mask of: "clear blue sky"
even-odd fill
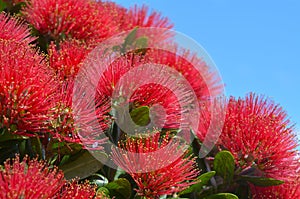
[[[282,106],[288,113],[292,121],[298,125],[296,126],[298,133],[300,130],[300,107],[299,103],[300,99],[300,0],[254,0],[250,1],[232,0],[162,0],[116,0],[115,2],[127,7],[129,7],[135,4],[139,5],[146,4],[152,9],[159,11],[163,16],[167,16],[175,25],[175,30],[179,31],[191,37],[204,47],[215,62],[219,70],[226,85],[226,91],[227,95],[242,96],[252,91],[259,94],[263,94],[271,98]]]

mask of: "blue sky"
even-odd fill
[[[297,124],[296,128],[299,133],[300,129],[300,107],[299,103],[300,99],[300,1],[296,0],[278,0],[271,1],[266,0],[262,1],[256,0],[249,1],[231,0],[189,0],[185,1],[157,0],[134,0],[130,1],[120,0],[114,1],[126,7],[129,7],[135,4],[139,5],[146,4],[152,9],[159,11],[163,16],[167,16],[175,25],[175,30],[179,31],[191,37],[204,47],[216,64],[226,85],[226,95],[243,96],[252,91],[269,97],[284,107],[293,122]]]

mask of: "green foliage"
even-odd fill
[[[113,46],[112,49],[113,51],[117,51],[121,53],[122,54],[126,54],[127,51],[132,51],[132,49],[134,53],[143,55],[146,53],[146,49],[148,45],[148,38],[144,36],[138,37],[137,36],[138,27],[135,27],[125,38],[123,44],[122,44],[118,46]]]
[[[120,178],[116,180],[107,184],[105,187],[108,190],[111,197],[115,197],[119,199],[129,199],[131,195],[131,185],[129,181],[125,178]]]
[[[219,194],[214,194],[206,197],[203,199],[237,199],[239,198],[235,195],[230,193],[217,193]]]
[[[217,173],[217,175],[221,176],[224,180],[225,183],[229,183],[233,180],[235,167],[235,164],[233,155],[228,151],[221,151],[216,155],[213,163],[213,167],[214,169]]]
[[[106,196],[110,196],[110,194],[109,190],[105,187],[100,187],[97,191],[97,195],[100,194]]]
[[[123,47],[123,48],[127,48],[125,47],[132,45],[136,38],[137,29],[139,28],[134,28],[127,36],[124,40]]]
[[[131,111],[130,114],[131,117],[135,124],[141,126],[147,126],[145,125],[149,124],[150,120],[150,110],[148,106],[142,106],[137,108],[136,108]]]
[[[53,141],[48,144],[48,148],[51,148],[51,152],[56,153],[62,155],[70,155],[75,154],[81,151],[82,149],[82,145],[75,143],[60,142],[56,141]]]
[[[108,184],[108,179],[104,176],[100,174],[96,173],[94,174],[90,176],[89,175],[88,181],[89,179],[90,184],[94,184],[95,185],[99,188],[104,186]]]
[[[198,183],[195,184],[190,186],[190,187],[186,189],[179,193],[179,195],[189,194],[190,193],[195,192],[199,192],[203,190],[203,186],[207,185],[209,181],[216,173],[215,171],[213,171],[205,173],[198,177]]]
[[[7,6],[7,4],[2,0],[0,0],[0,12],[2,12]]]
[[[284,181],[278,180],[272,178],[268,178],[252,176],[241,176],[241,179],[245,181],[249,182],[257,186],[265,187],[270,186],[274,186],[279,185],[284,183]]]
[[[4,142],[14,140],[21,140],[28,139],[28,137],[22,136],[15,134],[9,133],[7,129],[6,128],[2,128],[1,130],[0,128],[0,142]]]
[[[64,173],[66,179],[71,179],[77,177],[81,179],[85,178],[89,176],[97,171],[102,168],[103,164],[103,163],[94,157],[91,153],[87,151],[84,151],[78,155],[76,159],[60,166],[60,169],[62,169]],[[98,154],[96,155],[101,156],[105,159],[108,158],[106,154],[102,152],[97,152]]]
[[[236,190],[235,193],[240,199],[247,199],[251,198],[251,193],[250,188],[248,184],[249,183],[239,183],[239,185]]]

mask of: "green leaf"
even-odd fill
[[[1,129],[0,130],[0,142],[4,142],[12,140],[21,140],[28,139],[29,137],[17,135],[12,133],[8,132],[8,130],[4,128],[3,128]]]
[[[35,153],[39,155],[40,159],[41,158],[43,157],[43,153],[42,144],[39,137],[31,137],[30,139],[32,147],[32,149]]]
[[[0,12],[2,12],[7,6],[7,4],[1,0],[0,1]]]
[[[137,27],[133,29],[127,36],[124,41],[123,47],[125,47],[125,49],[128,45],[132,45],[136,38],[137,29],[138,29]]]
[[[147,47],[148,45],[148,38],[146,37],[140,37],[136,39],[135,42],[135,47],[138,49],[143,49]]]
[[[235,195],[230,193],[217,193],[219,194],[214,194],[204,198],[205,199],[237,199],[239,198]]]
[[[59,168],[63,170],[66,179],[68,180],[73,178],[78,177],[81,179],[85,178],[89,176],[97,171],[103,167],[103,162],[107,159],[107,155],[103,152],[93,152],[96,153],[92,155],[89,151],[85,151],[80,155],[79,155],[76,159],[65,164],[59,167]],[[97,159],[93,156],[97,155]],[[99,158],[103,158],[100,162]]]
[[[204,185],[206,185],[209,181],[216,173],[215,171],[212,171],[205,173],[198,177],[198,181],[200,181],[196,184],[192,185],[188,188],[180,192],[178,195],[182,195],[187,194],[194,192],[198,192],[202,191]]]
[[[0,145],[0,164],[2,163],[9,158],[11,158],[15,156],[15,154],[20,153],[18,148],[19,142],[15,140],[11,140],[13,141],[5,142],[1,142]]]
[[[181,198],[175,197],[177,198],[166,198],[169,199],[189,199],[187,198]]]
[[[95,195],[107,196],[111,195],[110,194],[109,190],[105,187],[101,187],[97,190],[97,194]]]
[[[119,46],[113,46],[112,49],[115,53],[116,52],[121,51],[121,47]]]
[[[219,176],[223,177],[224,181],[229,183],[232,181],[234,174],[235,164],[233,155],[228,151],[222,151],[216,154],[213,164],[215,172],[216,171]]]
[[[97,174],[94,174],[88,178],[88,179],[91,185],[92,184],[93,184],[97,186],[98,187],[102,187],[108,184],[108,179],[104,176],[100,174],[96,173]]]
[[[78,153],[81,149],[82,151],[82,145],[74,143],[58,142],[56,142],[52,144],[52,148],[51,152],[57,153],[61,155],[72,155]]]
[[[121,175],[125,175],[127,173],[123,170],[121,169],[118,169],[115,174],[114,179],[115,180],[117,180]]]
[[[271,178],[258,177],[252,176],[241,176],[241,179],[251,183],[257,186],[265,187],[268,186],[274,186],[279,185],[284,183],[284,181],[278,180]]]
[[[141,126],[147,126],[145,125],[149,124],[150,120],[150,110],[148,106],[142,106],[137,108],[136,108],[131,111],[130,114],[131,117],[135,124]]]
[[[241,199],[247,199],[251,198],[250,185],[249,187],[248,183],[240,183],[238,187],[235,191],[235,194]]]
[[[121,199],[129,199],[131,195],[131,185],[129,181],[125,178],[120,178],[116,180],[107,184],[105,187],[109,190],[110,194],[111,197],[115,196],[116,198]]]

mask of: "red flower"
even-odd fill
[[[101,125],[105,125],[100,127],[101,129],[98,129],[98,121],[93,117],[94,111],[93,106],[89,108],[90,104],[89,98],[73,100],[73,95],[75,91],[77,95],[84,95],[78,90],[73,91],[73,81],[69,81],[67,82],[63,82],[58,89],[58,92],[55,99],[56,105],[52,109],[53,115],[49,123],[50,132],[54,138],[56,138],[60,141],[65,141],[75,143],[82,144],[84,148],[93,149],[98,149],[99,150],[103,148],[102,145],[106,139],[102,133],[102,129],[107,129],[106,123],[102,121]],[[84,111],[80,111],[83,109],[79,107],[85,107]],[[80,118],[80,122],[74,118]]]
[[[129,30],[136,27],[153,27],[160,28],[171,29],[173,26],[173,24],[171,24],[168,18],[164,17],[162,17],[160,13],[155,12],[151,12],[148,16],[148,9],[146,6],[140,7],[135,6],[130,9],[129,10],[127,14],[127,27],[123,29],[128,30]]]
[[[28,22],[30,22],[41,34],[47,34],[56,40],[64,38],[71,38],[88,41],[100,41],[115,33],[118,28],[115,21],[113,21],[114,16],[107,15],[108,13],[101,3],[87,0],[30,0],[23,12]]]
[[[54,71],[60,79],[60,81],[67,81],[75,78],[82,64],[82,62],[90,51],[91,49],[85,45],[85,44],[75,40],[71,40],[69,41],[64,41],[59,43],[59,45],[55,45],[54,43],[51,43],[48,52],[49,50],[49,62],[50,66]]]
[[[0,13],[0,39],[10,40],[14,40],[19,42],[23,41],[28,44],[37,39],[31,36],[30,35],[30,30],[24,25],[23,25],[21,21],[3,13]]]
[[[55,87],[51,74],[43,60],[45,58],[38,54],[28,46],[22,43],[17,43],[14,41],[0,40],[0,90],[0,128],[4,128],[12,133],[29,136],[35,136],[37,133],[44,132],[46,127],[46,123],[48,119],[48,112],[52,105],[52,99]]]
[[[300,159],[298,155],[297,157],[295,157],[293,165],[297,165],[297,169],[293,171],[293,176],[291,181],[287,181],[282,184],[278,186],[262,187],[255,186],[251,184],[250,183],[251,192],[253,196],[254,199],[263,199],[267,198],[282,199],[293,199],[300,198]]]
[[[1,188],[0,197],[2,199],[13,199],[28,198],[35,199],[46,198],[69,199],[69,198],[88,199],[89,198],[106,199],[107,197],[100,195],[95,197],[96,193],[96,189],[87,183],[79,184],[77,181],[73,180],[71,182],[67,182],[64,178],[63,172],[55,167],[50,169],[46,163],[42,161],[38,161],[37,159],[32,160],[28,160],[28,157],[25,157],[21,163],[18,155],[14,160],[7,160],[4,165],[3,169],[0,169],[0,184]]]
[[[72,198],[81,199],[108,199],[107,197],[99,195],[96,195],[96,192],[95,187],[92,186],[87,182],[80,184],[76,181],[72,180],[71,182],[65,184],[61,193],[57,198],[58,199],[74,199]]]
[[[183,121],[181,120],[182,112],[180,105],[186,106],[208,100],[211,96],[215,96],[219,91],[219,86],[215,80],[216,76],[208,70],[208,66],[200,59],[188,52],[178,50],[174,47],[176,53],[161,49],[148,49],[145,55],[129,53],[125,56],[120,57],[110,63],[101,76],[97,91],[97,100],[105,104],[110,104],[112,100],[112,96],[114,92],[120,93],[125,100],[123,103],[129,103],[132,109],[143,106],[147,106],[151,108],[155,105],[160,105],[164,107],[167,118],[160,118],[160,120],[166,119],[164,128],[178,128]],[[177,75],[186,81],[192,92],[195,93],[195,100],[188,99],[192,94],[185,90],[183,91],[178,84],[179,80],[171,79]],[[131,89],[140,84],[142,85],[130,95]],[[147,65],[157,65],[157,70],[155,71],[150,67],[144,67]],[[96,66],[101,67],[105,66],[105,63],[96,63]],[[122,85],[120,91],[115,89],[117,85]],[[130,77],[123,79],[123,76],[131,73]],[[144,70],[138,70],[143,66]],[[102,115],[108,114],[102,111]],[[99,70],[90,68],[90,70]],[[147,80],[151,81],[146,84]],[[169,71],[164,73],[162,71]]]
[[[153,132],[155,133],[145,138],[128,138],[124,143],[120,143],[119,146],[124,149],[120,149],[112,148],[112,156],[117,165],[129,173],[138,185],[139,189],[137,190],[138,194],[147,198],[158,198],[162,195],[170,195],[181,191],[185,189],[196,182],[194,181],[199,173],[195,166],[196,166],[195,159],[187,155],[187,151],[184,152],[184,148],[177,140],[170,138],[168,133],[160,140],[160,132]]]
[[[122,28],[122,23],[127,22],[129,18],[128,19],[127,13],[127,9],[123,7],[122,6],[110,1],[104,1],[98,0],[97,2],[97,6],[99,6],[99,10],[101,10],[101,15],[109,17],[111,20],[110,25],[118,28],[113,32],[110,33],[114,33],[109,36],[112,36],[113,34],[117,34],[125,30],[123,29]],[[130,27],[129,29],[131,29]]]
[[[88,108],[89,98],[84,98],[87,100],[73,100],[74,82],[86,56],[91,50],[87,45],[76,40],[67,40],[59,43],[59,45],[51,44],[49,50],[49,58],[50,66],[54,71],[58,77],[59,85],[58,92],[56,98],[56,106],[53,108],[54,116],[50,123],[50,130],[53,137],[63,141],[71,142],[85,145],[85,147],[101,149],[101,145],[105,139],[101,136],[101,132],[95,123],[97,120],[93,118],[93,107]],[[81,106],[87,108],[84,113],[74,112],[76,110],[81,110]],[[102,129],[106,129],[108,124],[102,121]],[[81,118],[79,124],[75,121],[74,117]],[[75,95],[80,95],[82,91],[77,89]],[[95,124],[92,128],[92,124]]]
[[[0,196],[1,199],[9,199],[30,198],[34,199],[49,198],[53,197],[60,191],[63,186],[65,182],[63,173],[56,168],[50,169],[47,166],[44,162],[39,162],[37,159],[29,161],[26,156],[21,163],[18,155],[12,162],[12,165],[9,159],[4,164],[4,168],[0,170],[0,185],[1,189]]]
[[[262,171],[264,176],[270,177],[288,182],[294,181],[294,172],[299,169],[299,163],[295,162],[297,142],[291,126],[289,120],[286,119],[286,114],[279,105],[276,105],[271,101],[258,97],[253,94],[249,94],[245,99],[237,99],[231,98],[228,103],[226,118],[223,131],[220,137],[220,145],[232,152],[237,161],[236,163],[242,168],[245,168],[249,166],[254,167]]]
[[[127,31],[131,30],[135,28],[147,29],[147,31],[142,31],[144,34],[142,35],[137,34],[138,38],[140,36],[145,36],[145,32],[147,36],[151,38],[152,39],[148,41],[148,45],[150,43],[162,43],[160,42],[165,41],[168,39],[172,38],[173,34],[173,33],[169,30],[173,28],[173,24],[171,23],[167,17],[162,17],[161,14],[155,11],[149,12],[149,10],[147,6],[137,7],[139,6],[135,6],[131,8],[125,13],[125,16],[121,19],[121,23],[120,27],[121,31]]]
[[[297,178],[295,177],[294,181],[290,182],[287,182],[283,184],[278,186],[266,187],[259,187],[251,185],[251,192],[253,196],[253,199],[296,199],[300,198],[300,180],[299,175]]]
[[[124,31],[130,30],[137,27],[140,28],[156,28],[150,33],[156,35],[151,37],[156,38],[159,42],[163,41],[171,36],[170,34],[164,35],[166,33],[170,33],[168,30],[172,28],[174,24],[170,23],[170,22],[168,18],[164,17],[162,17],[160,13],[153,11],[149,13],[149,10],[147,6],[139,7],[135,6],[131,8],[126,12],[124,19],[121,24],[121,30],[126,30]]]

